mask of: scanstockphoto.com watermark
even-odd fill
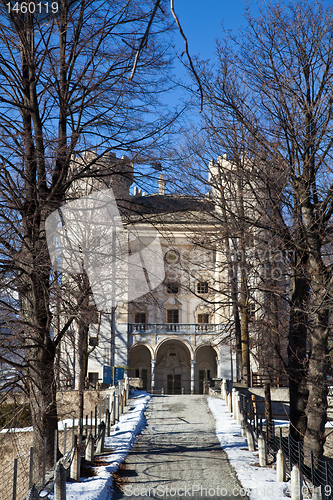
[[[196,484],[192,485],[186,485],[182,487],[171,487],[168,485],[161,484],[155,487],[145,487],[142,485],[125,485],[123,493],[125,497],[133,497],[154,498],[158,497],[163,498],[201,498],[206,499],[210,498],[237,497],[249,497],[253,495],[257,496],[259,498],[272,498],[287,492],[288,490],[288,485],[281,483],[272,483],[272,485],[266,485],[262,487],[254,488],[249,488],[237,487],[230,489],[219,485],[208,487]],[[306,496],[307,491],[304,491],[304,498],[311,498],[311,496]]]

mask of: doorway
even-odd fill
[[[203,370],[199,370],[199,394],[203,394],[204,392],[204,386],[203,386],[205,379],[206,381],[210,379],[210,371],[209,369],[205,369]]]
[[[167,377],[167,394],[172,394],[174,395],[181,394],[181,375],[168,374]]]

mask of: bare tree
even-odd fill
[[[0,44],[0,130],[0,183],[1,304],[10,316],[2,333],[0,359],[6,365],[22,371],[27,382],[33,421],[36,461],[41,461],[44,437],[52,437],[57,426],[56,389],[54,367],[56,354],[63,337],[73,321],[85,307],[86,294],[77,303],[77,313],[70,316],[64,325],[55,324],[57,279],[52,269],[47,246],[45,231],[45,219],[65,201],[69,189],[75,180],[103,174],[93,167],[101,154],[112,150],[127,151],[132,157],[153,145],[157,148],[170,120],[168,115],[160,118],[156,88],[160,92],[168,87],[165,72],[170,63],[164,32],[170,28],[171,21],[156,2],[123,1],[59,0],[56,12],[38,16],[16,7],[14,2],[1,1]],[[136,61],[135,74],[129,79],[137,51],[148,25],[149,33]],[[83,151],[97,151],[90,162],[79,161]],[[52,452],[49,448],[48,463],[52,463]]]
[[[317,2],[284,6],[278,3],[263,9],[256,20],[247,14],[248,25],[237,39],[218,45],[219,64],[215,74],[203,68],[202,75],[207,106],[206,126],[220,143],[220,149],[232,151],[234,147],[227,130],[235,126],[247,132],[242,137],[244,151],[253,167],[252,175],[265,185],[269,194],[270,210],[262,210],[262,216],[257,220],[244,213],[247,223],[272,233],[279,239],[287,251],[287,261],[290,268],[290,292],[289,365],[291,412],[291,428],[297,439],[303,439],[307,450],[322,456],[325,439],[324,429],[327,417],[327,378],[329,367],[328,339],[330,332],[329,318],[331,309],[332,267],[330,262],[332,201],[332,48],[333,38],[332,9]],[[264,203],[260,192],[253,192],[259,207]]]

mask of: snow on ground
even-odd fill
[[[80,483],[67,483],[66,492],[66,496],[67,500],[108,500],[110,497],[110,492],[112,484],[112,473],[117,470],[121,462],[123,462],[134,443],[137,435],[144,429],[146,423],[144,412],[150,396],[145,391],[134,391],[129,401],[130,411],[120,416],[119,422],[113,428],[112,436],[105,438],[105,448],[111,448],[115,451],[109,455],[103,455],[103,459],[108,465],[96,467],[97,476],[89,478],[81,478]],[[53,495],[50,495],[50,499],[53,499]]]
[[[208,402],[209,407],[216,421],[216,434],[222,447],[227,454],[230,462],[236,471],[238,477],[244,489],[244,497],[246,493],[252,500],[260,500],[264,499],[271,500],[278,500],[286,497],[285,493],[288,487],[288,483],[280,483],[276,482],[276,470],[268,467],[264,468],[252,465],[259,462],[258,452],[251,452],[247,450],[247,443],[241,434],[241,428],[233,417],[229,412],[225,402],[221,399],[209,397]],[[285,422],[282,421],[276,423],[284,426]]]
[[[223,400],[215,397],[208,397],[208,403],[209,407],[216,421],[216,434],[222,447],[226,452],[231,464],[235,469],[238,477],[244,489],[240,494],[249,496],[251,500],[279,500],[286,497],[288,483],[276,483],[276,470],[268,467],[261,468],[252,464],[258,463],[258,452],[247,452],[247,442],[241,435],[241,428],[233,418]],[[82,478],[79,483],[67,483],[67,500],[107,500],[111,497],[112,475],[118,468],[121,462],[123,462],[134,443],[137,435],[143,430],[146,424],[144,413],[147,404],[151,396],[143,391],[134,391],[129,401],[130,411],[122,415],[119,422],[113,428],[112,436],[105,439],[105,447],[114,449],[113,454],[102,456],[107,465],[96,467],[97,476],[89,478]],[[59,423],[59,429],[63,429],[66,422],[69,429],[72,425],[72,420],[69,419]],[[289,425],[284,421],[276,421],[277,426]],[[53,500],[53,495],[50,495],[50,500]],[[30,427],[23,430],[30,431]],[[332,422],[327,424],[331,426]]]

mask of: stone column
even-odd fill
[[[151,393],[154,394],[155,390],[155,376],[156,360],[152,359],[151,362]]]
[[[222,377],[222,372],[221,365],[222,361],[223,360],[219,359],[217,361],[217,378],[221,379]]]
[[[195,360],[191,360],[191,394],[194,394],[195,388]]]

